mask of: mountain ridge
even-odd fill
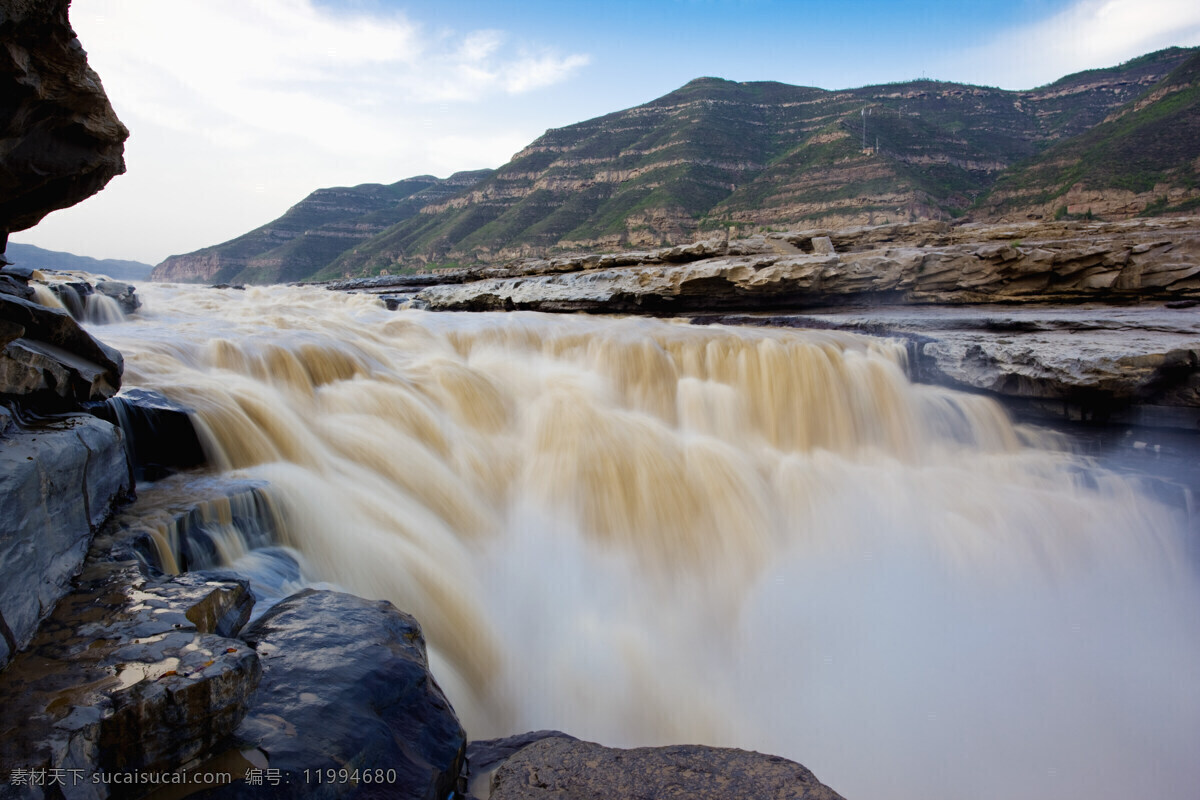
[[[111,278],[121,280],[147,280],[150,276],[153,265],[135,261],[116,259],[98,259],[62,251],[52,251],[33,245],[9,241],[5,255],[15,264],[36,269],[47,269],[77,271],[106,275]]]
[[[1116,114],[1144,119],[1160,112],[1154,88],[1200,56],[1198,49],[1168,48],[1115,66],[1072,74],[1034,90],[1015,91],[924,79],[833,91],[769,81],[742,83],[704,76],[645,104],[545,132],[498,169],[471,173],[433,194],[413,193],[404,214],[354,228],[354,242],[335,240],[328,232],[312,234],[327,247],[319,250],[293,232],[295,254],[261,251],[239,262],[237,253],[261,228],[231,242],[168,260],[155,269],[156,279],[179,279],[195,272],[195,279],[260,281],[333,278],[507,261],[583,249],[602,250],[677,244],[724,229],[750,231],[786,227],[835,227],[928,219],[1037,217],[1055,213],[1039,204],[994,201],[1002,176],[1107,123]],[[1165,202],[1188,203],[1195,180],[1172,195]],[[353,227],[366,214],[325,223]],[[219,255],[219,270],[203,260]]]

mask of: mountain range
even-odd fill
[[[786,228],[841,227],[928,219],[1006,221],[1093,214],[1117,217],[1184,211],[1200,206],[1200,49],[1170,48],[1113,67],[1074,74],[1037,89],[1022,92],[924,79],[834,92],[773,82],[742,83],[703,77],[647,104],[546,132],[498,169],[458,173],[444,180],[425,175],[391,184],[317,190],[275,221],[233,240],[164,261],[154,269],[155,280],[264,283],[418,271],[569,252],[677,244],[730,228],[740,233]]]
[[[4,255],[16,265],[39,269],[88,272],[94,275],[104,275],[118,280],[139,281],[149,278],[154,266],[136,261],[112,259],[99,259],[58,251],[51,251],[32,245],[9,241]]]

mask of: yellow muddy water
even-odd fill
[[[126,385],[157,389],[192,407],[215,469],[267,479],[290,546],[302,553],[307,578],[394,603],[422,621],[436,674],[473,739],[549,727],[613,745],[701,742],[763,750],[799,760],[848,797],[926,798],[1187,796],[1200,782],[1200,594],[1184,543],[1184,514],[1147,497],[1136,481],[1094,467],[1052,434],[1018,426],[991,400],[909,382],[901,346],[884,340],[823,332],[699,327],[659,320],[511,314],[388,312],[370,297],[279,287],[233,291],[145,285],[139,317],[97,332],[126,356]]]

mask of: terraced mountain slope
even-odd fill
[[[1033,158],[1003,174],[980,205],[980,212],[988,218],[1007,221],[1039,216],[1098,215],[1107,217],[1179,212],[1200,208],[1200,52],[1189,58],[1148,91],[1110,114],[1104,121],[1077,136],[1053,144]]]
[[[546,132],[501,168],[436,196],[423,192],[405,195],[405,210],[387,227],[350,215],[302,234],[287,218],[226,244],[182,258],[191,260],[215,250],[223,263],[197,279],[284,280],[362,275],[504,261],[582,249],[603,250],[681,243],[723,227],[746,231],[799,226],[832,227],[1000,213],[990,190],[1003,173],[1122,114],[1137,115],[1169,76],[1179,76],[1198,51],[1172,48],[1110,68],[1071,75],[1039,89],[1022,92],[926,80],[834,91],[769,82],[741,83],[702,77],[648,104]],[[242,247],[281,234],[288,240],[237,263]],[[1018,199],[1004,207],[1004,214],[1044,214]],[[181,279],[177,259],[156,277]]]

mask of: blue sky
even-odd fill
[[[1169,45],[1200,46],[1200,4],[1190,0],[1085,0],[785,2],[781,0],[611,0],[605,2],[444,0],[436,3],[386,0],[73,0],[71,20],[121,119],[133,132],[126,151],[128,173],[79,206],[52,214],[36,228],[12,235],[12,240],[96,257],[129,258],[155,263],[165,257],[227,240],[275,218],[313,189],[498,166],[545,130],[647,102],[699,76],[778,81],[834,89],[925,77],[1021,89],[1044,84],[1072,71],[1110,65]]]

